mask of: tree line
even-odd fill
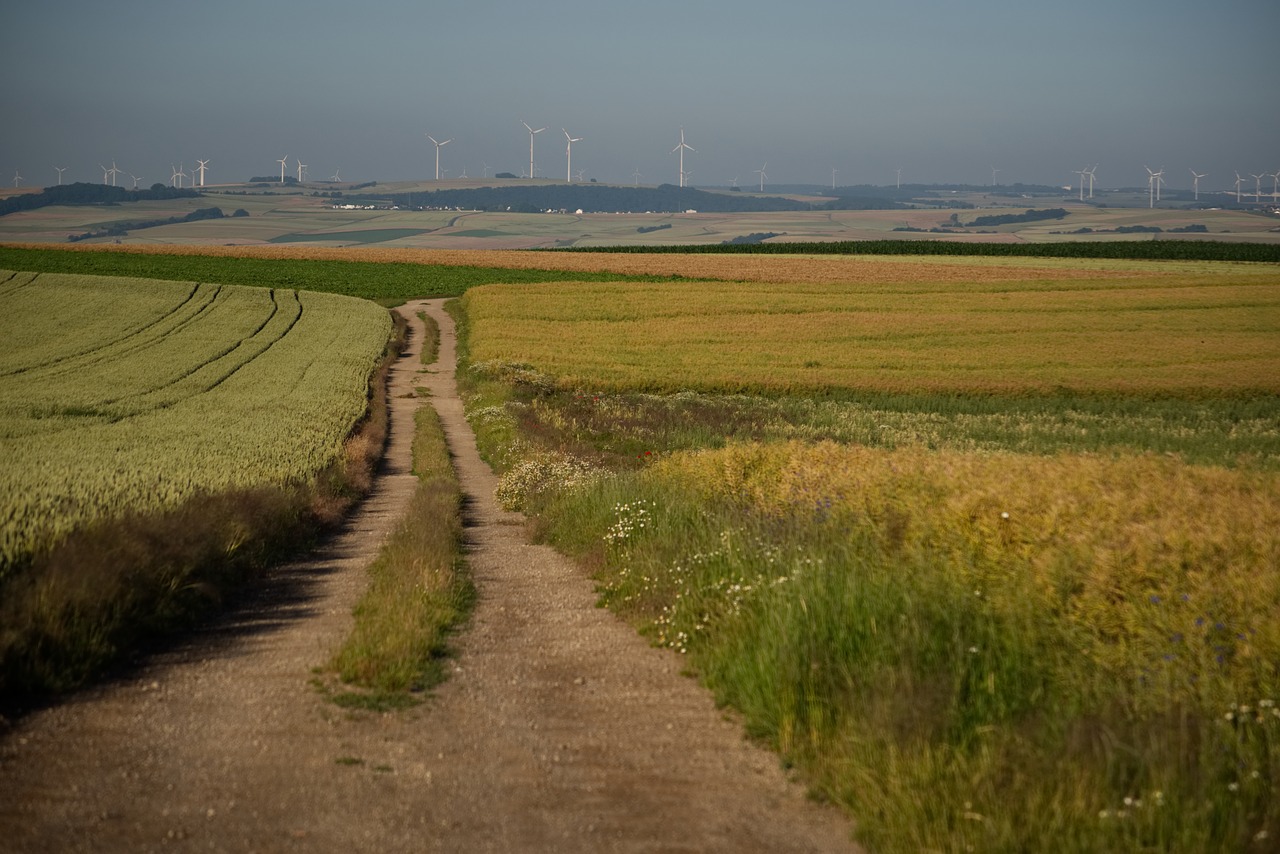
[[[0,201],[0,216],[24,210],[32,210],[52,205],[116,205],[128,202],[190,198],[198,198],[201,194],[195,190],[187,188],[175,188],[159,183],[153,184],[149,189],[133,190],[110,185],[82,182],[46,187],[41,192],[18,195]]]

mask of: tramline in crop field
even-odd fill
[[[336,459],[345,437],[366,408],[368,377],[386,341],[390,325],[386,312],[371,303],[331,294],[149,280],[0,272],[0,324],[6,344],[0,363],[0,580],[18,563],[85,522],[125,512],[163,509],[194,495],[236,488],[300,483]]]

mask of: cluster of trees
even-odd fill
[[[743,196],[709,192],[667,184],[656,187],[628,187],[586,183],[582,184],[561,184],[502,186],[389,194],[376,196],[347,194],[346,201],[356,204],[389,204],[407,208],[461,209],[491,211],[534,212],[550,210],[581,210],[593,212],[679,212],[693,210],[712,212],[791,211],[816,209],[813,204],[772,196]]]
[[[68,241],[73,242],[94,238],[123,236],[132,230],[137,230],[165,225],[224,218],[225,214],[219,207],[197,209],[185,215],[159,219],[129,222],[117,222],[97,231],[84,232],[78,235],[68,235]],[[248,211],[238,208],[231,216],[237,217],[248,216]]]
[[[786,233],[762,232],[745,235],[741,235],[721,242],[724,245],[732,245],[755,244],[763,243],[764,241],[774,237],[780,236]]]
[[[964,227],[989,227],[1010,224],[1062,219],[1068,215],[1068,210],[1061,208],[1038,210],[1028,209],[1024,214],[1012,214],[980,216],[968,223],[964,223]]]
[[[1280,262],[1280,245],[1209,240],[1098,241],[1049,243],[980,243],[918,240],[869,240],[861,241],[805,242],[597,247],[570,248],[544,251],[643,253],[725,253],[871,255],[928,255],[1129,259]]]
[[[1118,233],[1122,234],[1135,233],[1206,233],[1210,230],[1204,224],[1190,224],[1183,227],[1175,227],[1166,230],[1158,226],[1135,225],[1127,226],[1118,226],[1113,229],[1094,229],[1087,226],[1068,233],[1073,234]]]
[[[665,229],[670,229],[672,226],[671,222],[653,226],[642,226],[637,228],[636,231],[641,234],[654,232]]]
[[[46,187],[40,192],[13,196],[0,201],[0,216],[24,210],[32,210],[52,205],[116,205],[128,202],[200,197],[200,193],[191,189],[179,189],[156,183],[146,190],[133,190],[102,184],[77,182],[70,184]]]

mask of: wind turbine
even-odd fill
[[[108,180],[108,176],[110,176],[110,180],[111,186],[115,186],[116,184],[115,176],[122,171],[117,169],[115,161],[113,161],[112,168],[108,169],[100,164],[100,166],[104,171],[104,184],[106,184]]]
[[[683,164],[684,150],[695,151],[697,150],[686,144],[684,137],[684,128],[680,127],[680,142],[676,147],[672,149],[672,153],[679,152],[679,164],[680,174],[679,187],[686,187],[686,175]]]
[[[171,179],[171,184],[178,188],[182,188],[182,179],[183,179],[189,176],[185,173],[185,164],[180,164],[178,168],[174,170]]]
[[[1255,203],[1260,203],[1260,182],[1262,177],[1268,173],[1254,174],[1250,173],[1255,180]]]
[[[488,175],[488,169],[487,162],[482,161],[483,173],[483,178],[487,179]]]
[[[15,170],[13,181],[13,185],[16,189],[20,184],[23,179],[24,180],[17,170]]]
[[[1236,174],[1235,189],[1236,199],[1237,203],[1241,203],[1241,193],[1240,188],[1242,181],[1242,179],[1238,171],[1234,173]]]
[[[731,187],[738,187],[739,177],[741,176],[737,176],[731,180]]]
[[[339,182],[341,181],[339,173],[340,171],[339,169],[335,169],[335,174],[329,179],[333,182]]]
[[[638,187],[639,180],[641,179],[642,175],[637,168],[633,173],[634,186]]]
[[[1097,165],[1085,171],[1085,173],[1089,180],[1089,193],[1088,198],[1092,199],[1093,197],[1095,173],[1096,171]]]
[[[1276,173],[1272,173],[1271,177],[1273,178],[1273,203],[1280,195],[1277,191],[1278,187],[1280,187],[1280,169]]]
[[[281,167],[281,174],[280,183],[284,184],[285,180],[285,172],[288,155],[284,157],[279,159],[278,161]]]
[[[764,190],[764,184],[767,174],[765,170],[767,167],[767,162],[758,170],[754,170],[760,177],[759,187],[762,194]]]
[[[1079,190],[1079,199],[1082,203],[1084,199],[1084,188],[1085,178],[1088,174],[1087,170],[1073,170],[1073,173],[1080,175]]]
[[[572,143],[582,141],[583,138],[573,138],[566,130],[562,128],[567,140],[566,156],[567,158],[567,182],[572,182],[571,157]]]
[[[141,179],[140,176],[130,175],[133,181],[133,189],[136,190],[138,189],[138,185]]]
[[[898,167],[896,171],[897,177],[897,189],[900,189],[901,185],[901,175],[902,169]]]
[[[1145,167],[1149,174],[1148,184],[1149,188],[1149,207],[1154,208],[1154,202],[1159,200],[1159,187],[1163,180],[1163,169],[1157,172],[1152,170],[1148,167]]]
[[[58,185],[61,186],[62,184],[62,174],[66,171],[68,167],[61,167],[53,166],[58,173]]]
[[[447,139],[442,142],[436,140],[431,135],[426,134],[428,138],[435,146],[436,155],[435,178],[436,182],[440,180],[440,148],[452,141],[452,138]]]
[[[1199,179],[1207,176],[1207,173],[1199,174],[1190,169],[1193,179],[1194,200],[1198,201],[1198,183]]]
[[[833,166],[831,170],[832,174],[832,189],[834,190],[836,187],[836,176],[838,169]]]
[[[306,166],[298,157],[297,168],[297,179],[299,183],[303,183]]]
[[[199,173],[199,187],[205,187],[205,173],[210,159],[198,160],[199,165],[197,170]]]
[[[529,133],[530,143],[530,158],[529,177],[533,179],[535,166],[534,159],[534,136],[546,130],[546,126],[535,130],[529,125],[522,121]]]
[[[996,176],[998,172],[1003,170],[997,168],[993,166],[991,167],[992,179],[992,187],[996,186]]]

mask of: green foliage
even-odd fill
[[[173,188],[157,183],[147,190],[128,190],[122,187],[82,182],[51,186],[38,193],[21,194],[0,200],[0,216],[24,210],[32,210],[51,205],[114,205],[129,202],[186,198],[198,198],[202,195],[195,190]]]
[[[1028,209],[1024,214],[1010,214],[981,216],[968,223],[964,223],[965,227],[989,227],[1010,224],[1062,219],[1068,215],[1068,211],[1060,208],[1038,210]]]
[[[745,244],[714,244],[679,246],[629,246],[555,249],[538,251],[559,252],[670,253],[747,253],[805,255],[934,255],[1002,257],[1085,258],[1152,260],[1237,261],[1280,263],[1280,246],[1257,243],[1232,243],[1220,241],[1133,241],[1034,243],[978,243],[935,241],[868,240],[864,241],[800,242]]]
[[[125,221],[113,223],[108,227],[103,229],[70,236],[69,241],[76,242],[88,239],[110,236],[125,236],[129,231],[182,223],[186,223],[212,219],[219,219],[225,216],[221,209],[216,207],[198,209],[182,216],[175,216],[166,218],[140,221]]]
[[[0,246],[0,269],[85,274],[242,285],[272,288],[287,288],[339,294],[395,303],[428,296],[457,296],[476,285],[496,282],[533,283],[556,281],[635,281],[640,277],[619,274],[425,264],[184,255],[155,253],[85,252]]]

